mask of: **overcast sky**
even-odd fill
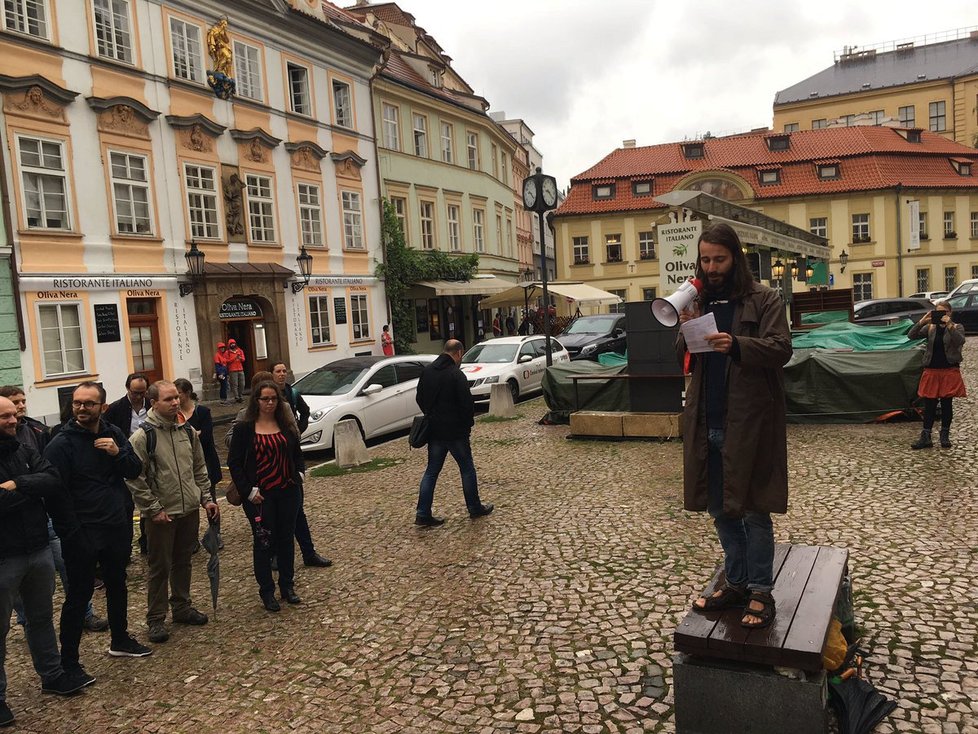
[[[631,137],[641,146],[683,140],[709,132],[718,136],[771,125],[774,94],[833,64],[833,53],[845,46],[863,46],[978,25],[978,11],[973,0],[858,2],[838,0],[808,0],[801,2],[706,0],[687,2],[680,0],[490,0],[398,0],[453,58],[453,66],[475,90],[490,101],[492,110],[523,118],[535,133],[535,145],[544,155],[544,171],[555,176],[563,189],[571,177],[587,169]]]

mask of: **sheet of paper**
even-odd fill
[[[701,317],[690,320],[681,325],[680,330],[684,337],[688,351],[693,353],[713,352],[713,348],[706,340],[706,336],[718,333],[718,330],[714,314],[711,312]]]

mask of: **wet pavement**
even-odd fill
[[[121,660],[106,657],[107,634],[85,633],[81,660],[99,682],[80,695],[66,700],[41,695],[19,627],[8,636],[8,702],[18,718],[18,730],[34,732],[184,732],[199,731],[427,733],[554,732],[673,732],[671,633],[718,560],[719,549],[705,516],[684,512],[681,503],[681,443],[568,441],[568,427],[536,424],[545,409],[540,399],[518,405],[518,421],[477,423],[472,442],[484,500],[496,503],[495,514],[473,522],[466,515],[454,463],[448,461],[436,491],[435,512],[448,518],[442,528],[420,529],[411,523],[425,453],[409,449],[405,438],[371,448],[372,455],[402,462],[379,472],[310,480],[305,501],[318,551],[336,561],[332,569],[297,568],[297,590],[304,602],[274,615],[263,611],[251,571],[250,537],[241,510],[226,506],[220,609],[205,628],[174,626],[172,637],[147,659]],[[978,339],[966,345],[966,381],[973,397],[956,401],[952,450],[909,451],[920,423],[789,427],[791,508],[775,522],[777,540],[848,547],[862,646],[872,652],[868,678],[900,706],[877,732],[978,732],[978,605],[972,585],[978,573],[978,460],[974,395],[978,394]],[[130,569],[130,626],[145,643],[145,562],[138,557]],[[210,612],[204,554],[195,557],[194,591],[197,607]],[[104,614],[101,592],[95,606]]]

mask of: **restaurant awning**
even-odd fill
[[[513,283],[493,276],[488,277],[477,277],[467,281],[434,280],[430,281],[419,281],[414,285],[433,289],[436,296],[450,296],[485,295],[498,293],[512,287]]]
[[[621,297],[579,281],[557,281],[548,283],[548,290],[551,295],[565,298],[568,302],[585,303],[595,305],[609,305],[621,303]],[[479,308],[484,309],[506,306],[524,305],[527,300],[542,296],[542,283],[537,281],[523,283],[498,293],[480,301]]]

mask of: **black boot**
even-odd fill
[[[920,436],[917,441],[911,444],[911,449],[916,449],[932,448],[933,446],[931,431],[927,430],[922,430]]]
[[[951,448],[952,446],[949,436],[949,428],[941,428],[939,435],[940,444],[941,448]]]

